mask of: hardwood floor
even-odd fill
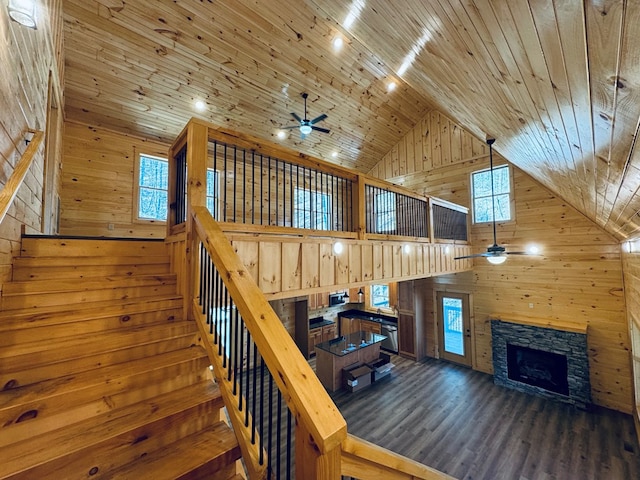
[[[336,392],[332,397],[348,422],[348,432],[461,479],[556,480],[619,480],[640,479],[640,452],[631,416],[597,407],[590,412],[579,410],[571,406],[496,386],[491,376],[432,358],[420,363],[393,356],[394,367],[392,375],[357,393]]]

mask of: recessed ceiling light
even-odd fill
[[[277,132],[277,136],[279,139],[283,139],[286,138],[286,132],[282,130],[281,130]]]
[[[343,38],[339,36],[336,36],[333,41],[333,45],[334,49],[339,50],[341,49],[344,43]]]
[[[387,91],[390,92],[394,91],[397,85],[394,81],[392,81],[387,84]]]
[[[195,100],[194,106],[197,111],[204,111],[206,108],[206,103],[202,100],[197,100],[196,102]]]
[[[339,152],[336,151],[332,152],[331,156],[334,158],[337,158],[338,154],[338,153]]]

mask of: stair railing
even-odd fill
[[[25,151],[16,165],[10,177],[0,192],[0,223],[2,223],[14,200],[20,187],[22,184],[26,175],[29,170],[37,152],[42,142],[44,135],[42,131],[29,130],[29,132],[34,134]]]
[[[206,207],[192,206],[192,234],[191,263],[197,273],[194,283],[195,297],[192,304],[192,314],[196,319],[226,404],[229,417],[237,435],[250,478],[339,479],[341,443],[346,437],[346,422],[272,308]]]

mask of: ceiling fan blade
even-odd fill
[[[314,130],[324,133],[329,133],[330,131],[329,129],[318,127],[312,125],[311,128]]]
[[[539,256],[539,255],[524,251],[517,251],[515,252],[505,252],[505,254],[512,255],[522,255],[535,256]]]
[[[474,254],[465,256],[455,257],[453,258],[456,260],[461,259],[474,258],[491,256],[493,255],[486,253],[488,252],[483,252],[485,253]]]
[[[291,115],[295,120],[301,123],[302,123],[303,120],[301,119],[299,115],[294,112],[292,112]]]
[[[327,118],[327,115],[325,114],[321,114],[321,115],[310,121],[310,125],[314,125],[314,124],[319,122]]]

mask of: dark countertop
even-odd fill
[[[336,356],[340,357],[375,344],[376,344],[381,342],[388,337],[382,335],[364,331],[360,331],[344,336],[338,337],[335,339],[320,343],[314,346]]]
[[[333,325],[336,323],[332,320],[325,319],[322,317],[316,317],[318,318],[313,318],[309,319],[309,330],[311,330],[325,326],[329,325]]]
[[[359,310],[348,310],[338,313],[338,317],[357,318],[375,322],[385,324],[397,325],[398,322],[396,317]]]

